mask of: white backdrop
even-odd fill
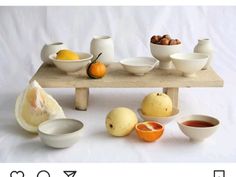
[[[236,161],[236,142],[234,141],[236,132],[235,109],[236,104],[234,91],[236,82],[235,78],[236,70],[235,48],[236,44],[236,24],[235,20],[236,14],[236,7],[0,7],[0,145],[0,162],[229,162]],[[89,108],[87,112],[78,112],[73,109],[73,89],[47,89],[53,95],[63,107],[67,116],[82,120],[85,124],[85,128],[78,144],[68,149],[62,150],[56,150],[48,148],[41,144],[39,138],[24,132],[16,123],[14,113],[14,106],[16,97],[26,86],[29,80],[41,64],[40,51],[44,44],[59,41],[66,43],[72,49],[78,51],[89,51],[89,45],[93,35],[111,35],[115,44],[115,52],[117,60],[121,58],[132,56],[150,56],[149,45],[149,38],[154,34],[167,34],[182,40],[186,51],[192,51],[199,38],[210,38],[215,48],[213,67],[225,81],[225,88],[187,89],[180,89],[180,100],[181,114],[187,114],[196,113],[213,115],[221,119],[222,125],[218,132],[206,142],[197,145],[189,143],[187,138],[181,133],[175,122],[167,126],[165,134],[161,140],[154,143],[144,143],[138,140],[133,132],[129,137],[115,138],[106,135],[104,123],[106,114],[114,107],[121,106],[126,106],[136,110],[144,96],[156,89],[92,89]]]

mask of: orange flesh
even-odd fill
[[[145,131],[151,131],[151,129],[150,129],[146,126],[147,125],[141,124],[136,127],[139,129]]]
[[[144,124],[146,123],[141,123],[143,124],[140,124],[136,127],[139,129],[143,131],[153,131],[153,129],[156,130],[163,128],[159,125],[154,123],[148,123],[148,125],[152,128],[150,128],[146,125]]]

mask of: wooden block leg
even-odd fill
[[[78,110],[86,111],[88,106],[89,90],[89,88],[76,88],[75,91],[75,108]]]
[[[169,96],[172,100],[173,106],[177,108],[178,108],[178,96],[179,88],[163,88],[163,92]]]

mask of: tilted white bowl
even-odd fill
[[[139,107],[138,112],[141,118],[145,121],[153,121],[163,124],[167,124],[174,120],[175,119],[176,119],[179,113],[179,109],[173,107],[173,110],[171,116],[165,117],[156,117],[145,115],[144,115]]]
[[[208,55],[199,53],[177,53],[170,56],[174,65],[176,69],[177,70],[181,71],[185,77],[194,77],[196,74],[196,72],[200,71],[206,64],[208,60]]]
[[[79,139],[80,135],[80,131],[83,127],[83,123],[80,121],[74,119],[62,118],[63,119],[59,119],[49,120],[40,124],[38,128],[38,132],[42,142],[46,145],[55,148],[67,148],[75,144]]]
[[[214,134],[218,127],[219,127],[220,121],[215,118],[210,116],[204,115],[191,115],[183,117],[177,121],[179,127],[184,134],[189,137],[191,141],[198,142],[200,142],[209,137],[213,134]],[[184,125],[183,122],[187,121],[191,121],[189,120],[196,120],[208,122],[214,125],[215,126],[209,127],[195,127]]]
[[[68,74],[73,74],[73,73],[78,71],[87,66],[87,64],[91,62],[91,60],[93,57],[93,55],[88,53],[81,53],[83,52],[77,54],[81,57],[80,58],[79,60],[60,60],[56,59],[57,54],[53,54],[49,56],[49,58],[60,70],[64,71]]]
[[[155,58],[147,57],[135,57],[133,58],[127,58],[120,61],[120,63],[124,68],[127,71],[133,74],[138,75],[143,75],[148,72],[152,70],[156,65],[158,62]]]
[[[150,49],[153,56],[154,57],[158,60],[160,61],[159,66],[160,69],[170,69],[171,67],[171,60],[170,55],[181,52],[182,48],[182,44],[174,45],[162,45],[150,43]]]

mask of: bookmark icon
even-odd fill
[[[225,177],[225,170],[214,170],[214,177]]]
[[[67,176],[68,177],[75,177],[75,175],[77,171],[64,171],[64,172]]]

